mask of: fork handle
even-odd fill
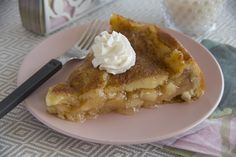
[[[55,59],[52,59],[42,67],[34,74],[17,88],[10,94],[4,99],[0,102],[0,118],[1,118],[9,112],[27,97],[41,85],[45,82],[58,71],[62,68],[62,63],[59,61]]]

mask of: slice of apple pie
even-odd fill
[[[120,32],[128,39],[136,54],[136,63],[130,69],[123,73],[114,75],[94,67],[92,63],[94,58],[93,52],[89,54],[82,65],[78,66],[71,74],[66,82],[58,84],[49,88],[46,98],[47,109],[49,113],[55,114],[62,119],[67,119],[73,121],[83,121],[87,119],[95,118],[100,114],[110,112],[116,112],[124,114],[129,114],[137,111],[143,107],[154,107],[160,104],[178,102],[190,101],[195,100],[204,94],[204,81],[202,73],[198,65],[183,46],[175,39],[156,25],[136,22],[119,15],[113,14],[110,20],[110,27],[111,31]]]

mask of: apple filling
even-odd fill
[[[168,81],[167,76],[163,76],[159,79],[148,78],[133,82],[127,85],[124,85],[122,88],[110,87],[91,90],[82,94],[78,94],[78,92],[67,83],[62,83],[50,88],[46,99],[48,106],[47,108],[50,113],[55,114],[59,117],[63,119],[68,119],[72,121],[78,121],[82,122],[88,119],[93,119],[97,117],[100,113],[116,112],[124,114],[130,114],[140,110],[140,108],[144,107],[148,108],[155,107],[159,104],[164,102],[171,102],[173,98],[179,101],[188,101],[192,99],[191,92],[185,92],[192,89],[192,85],[190,76],[187,72],[182,74],[176,82]]]

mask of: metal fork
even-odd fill
[[[69,50],[61,56],[57,57],[56,59],[52,59],[47,63],[39,70],[23,83],[4,99],[0,102],[0,118],[1,118],[9,112],[27,97],[34,91],[51,77],[63,67],[63,65],[72,60],[77,59],[83,59],[87,56],[88,50],[91,46],[93,43],[95,36],[99,34],[101,30],[105,30],[105,23],[97,20],[95,20],[89,25],[88,26],[80,38],[74,46]]]
[[[83,33],[81,37],[71,49],[67,51],[68,52],[63,55],[58,57],[57,60],[59,60],[63,65],[69,61],[75,59],[84,59],[87,55],[88,50],[92,44],[95,37],[100,31],[105,29],[105,23],[98,20],[94,20],[87,28],[84,33]]]

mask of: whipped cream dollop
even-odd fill
[[[92,63],[95,68],[99,67],[100,70],[106,70],[107,72],[115,75],[116,74],[124,73],[125,72],[133,66],[135,65],[136,57],[136,55],[134,49],[132,48],[130,43],[126,37],[120,33],[113,31],[111,34],[106,31],[100,33],[100,35],[96,36],[95,39],[94,43],[92,47],[94,58],[92,61]]]

